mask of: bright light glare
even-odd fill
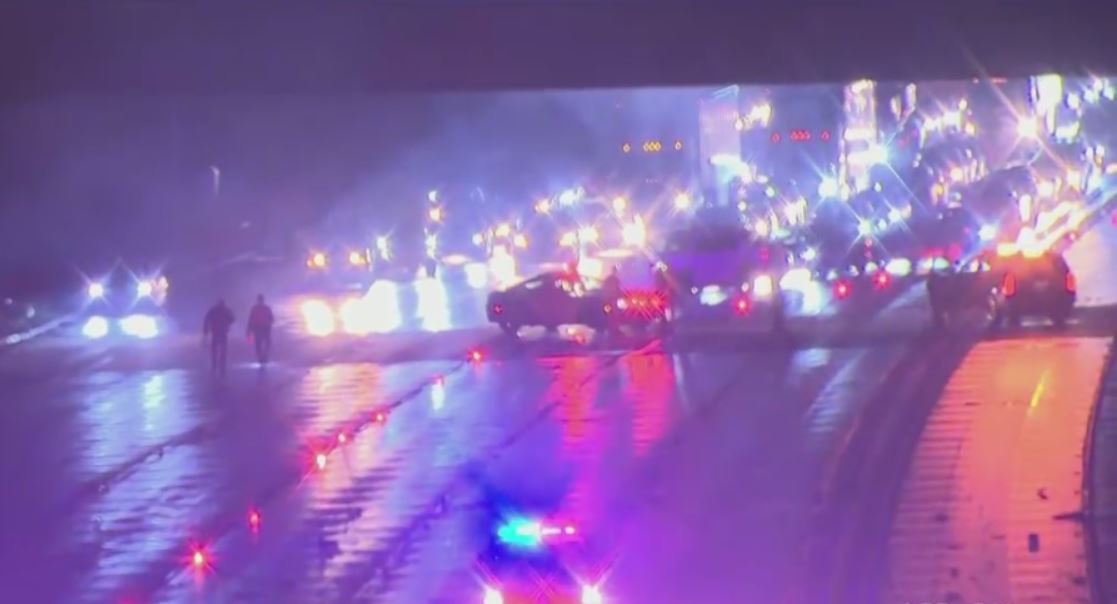
[[[818,256],[818,252],[816,248],[811,247],[806,249],[802,252],[801,257],[804,261],[810,262],[815,260]]]
[[[159,332],[157,322],[155,318],[149,315],[134,314],[124,318],[120,322],[121,331],[126,334],[138,338],[145,339],[149,339],[157,336]]]
[[[336,321],[332,309],[323,300],[308,300],[303,303],[300,309],[306,330],[311,335],[321,337],[332,335],[336,330]]]
[[[992,225],[983,225],[979,230],[979,236],[981,240],[986,242],[991,241],[995,239],[997,234],[997,228]]]
[[[599,231],[594,227],[590,226],[581,228],[578,233],[578,237],[584,242],[589,243],[596,243],[599,238]]]
[[[674,199],[674,206],[676,210],[683,211],[689,209],[692,204],[692,198],[686,193],[681,191]]]
[[[598,587],[586,585],[582,587],[581,602],[583,604],[604,604],[604,598]]]
[[[873,144],[869,149],[864,152],[865,163],[872,165],[880,164],[884,164],[888,162],[888,151],[884,146],[877,144]]]
[[[818,189],[819,196],[825,198],[837,197],[840,188],[837,179],[830,177],[826,177],[821,182]]]
[[[137,297],[143,298],[152,296],[154,292],[154,284],[149,280],[143,280],[138,282],[136,288],[136,293]]]
[[[899,277],[905,277],[911,274],[912,270],[912,263],[909,259],[903,258],[895,258],[888,261],[885,266],[885,271],[890,274]]]
[[[964,171],[961,167],[955,166],[950,169],[949,174],[950,179],[954,182],[960,182],[964,179],[965,175]]]
[[[87,294],[89,298],[94,300],[103,298],[105,296],[106,292],[105,286],[99,282],[93,282],[88,285],[87,290]]]
[[[1055,183],[1049,180],[1044,180],[1039,183],[1037,187],[1037,191],[1040,196],[1046,197],[1050,197],[1054,195],[1056,187],[1055,188]]]
[[[636,217],[634,221],[626,224],[622,227],[622,237],[625,245],[636,247],[642,247],[646,245],[647,241],[647,234],[645,225],[643,221],[640,217]]]
[[[612,200],[612,205],[613,211],[619,215],[624,213],[627,207],[627,200],[623,197],[617,197]]]
[[[90,339],[99,339],[106,336],[109,331],[109,323],[106,318],[99,316],[92,316],[84,324],[82,328],[82,332],[84,336]]]
[[[479,246],[483,245],[484,241],[483,235],[479,233],[475,233],[472,237],[472,242],[475,246]]]
[[[570,231],[572,232],[566,232],[562,234],[559,241],[559,245],[563,247],[575,247],[577,244],[577,233]]]
[[[893,208],[888,211],[888,220],[893,223],[897,223],[903,220],[903,214],[899,209]]]
[[[325,267],[327,263],[327,259],[325,254],[321,252],[314,252],[308,260],[307,264],[312,268],[316,268],[320,269]]]
[[[521,234],[516,234],[513,238],[513,245],[518,248],[522,249],[527,248],[528,244],[528,240],[525,235]]]
[[[869,220],[861,219],[858,223],[858,233],[862,236],[869,236],[872,232],[872,224]]]
[[[486,287],[488,283],[488,269],[483,263],[474,262],[466,265],[465,268],[466,281],[471,288],[478,289],[482,289]]]
[[[1020,138],[1037,138],[1039,131],[1038,122],[1033,118],[1022,118],[1017,125],[1017,133]]]
[[[500,283],[508,283],[514,280],[516,276],[516,263],[515,258],[502,247],[498,247],[493,249],[493,254],[489,261],[489,269],[496,280]]]
[[[495,231],[495,235],[499,237],[510,237],[512,229],[510,223],[502,223],[496,227]]]
[[[772,296],[774,292],[775,286],[772,276],[765,274],[756,277],[753,282],[752,290],[755,297],[760,298],[768,298]]]
[[[579,274],[598,279],[603,278],[605,273],[605,267],[603,262],[597,258],[585,257],[578,262],[577,269]]]
[[[365,335],[374,331],[372,319],[374,311],[366,301],[358,299],[348,299],[341,306],[339,312],[343,331],[351,335]],[[325,330],[325,323],[321,326],[323,331],[333,332],[332,314],[330,320],[331,324],[329,330]],[[323,333],[322,335],[328,335],[328,333]]]
[[[504,599],[500,591],[491,587],[486,587],[484,591],[483,604],[504,604]]]
[[[812,284],[813,280],[812,274],[810,270],[804,267],[797,267],[787,271],[780,280],[780,288],[786,290],[804,291]]]

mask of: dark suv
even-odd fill
[[[1040,316],[1047,318],[1058,327],[1064,326],[1075,306],[1077,289],[1075,276],[1061,254],[1047,251],[1037,254],[1018,253],[999,257],[991,263],[993,274],[999,278],[996,299],[997,304],[994,316],[994,327],[1006,321],[1012,325],[1018,325],[1023,317]]]

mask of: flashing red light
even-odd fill
[[[812,137],[810,131],[801,129],[797,129],[789,132],[789,140],[796,142],[805,142],[811,140]]]
[[[208,558],[203,550],[199,548],[194,548],[191,558],[191,563],[194,568],[200,570],[206,568],[208,565]]]
[[[569,525],[564,528],[564,533],[569,536],[570,535],[574,535],[576,532],[576,528],[573,526],[569,526]]]
[[[377,412],[374,416],[374,422],[383,424],[386,420],[386,415],[382,412]]]
[[[778,143],[780,142],[782,137],[779,133],[773,133],[771,136],[771,142],[774,143]]]
[[[890,279],[888,273],[881,271],[875,274],[873,278],[874,283],[878,289],[882,289],[888,286]]]
[[[1005,275],[1002,287],[1002,292],[1004,296],[1011,297],[1015,295],[1017,291],[1017,284],[1015,276],[1010,273]]]
[[[259,530],[262,520],[260,512],[257,510],[253,509],[249,511],[248,518],[248,523],[250,527],[253,531]]]
[[[504,311],[504,307],[500,304],[494,304],[492,307],[493,312],[495,315],[499,315],[503,313]]]
[[[1068,293],[1076,293],[1077,287],[1076,278],[1073,273],[1068,272],[1065,278],[1065,287]]]
[[[468,356],[469,360],[475,363],[479,362],[483,360],[483,354],[478,350],[471,350]]]
[[[320,470],[324,470],[327,464],[327,457],[325,453],[318,453],[315,457],[315,463],[316,467]]]
[[[734,309],[737,314],[743,315],[748,313],[750,309],[750,304],[748,298],[740,297],[735,301],[734,305]]]
[[[830,131],[827,130],[823,130],[820,135],[820,139],[825,142],[830,140],[831,139],[831,135]]]
[[[834,292],[835,296],[839,299],[844,299],[848,298],[851,293],[851,287],[847,282],[843,281],[839,281],[834,288]]]

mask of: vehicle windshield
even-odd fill
[[[5,488],[0,501],[0,604],[163,602],[446,604],[1117,604],[1117,51],[1117,2],[1058,4],[1037,35],[1017,33],[1040,9],[1037,2],[189,2],[8,2],[0,12],[0,436]],[[1051,54],[1060,47],[1111,60],[1114,71]]]

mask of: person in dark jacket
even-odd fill
[[[274,322],[274,316],[272,310],[265,302],[264,296],[260,294],[257,298],[256,304],[251,308],[246,328],[246,334],[252,338],[258,362],[261,367],[267,364],[272,342],[272,329]]]
[[[209,309],[205,316],[203,328],[203,342],[206,337],[210,339],[211,365],[212,372],[225,376],[227,361],[228,337],[229,331],[235,319],[233,314],[223,300],[218,300],[216,304]]]

